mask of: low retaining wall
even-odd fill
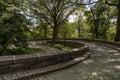
[[[72,48],[79,48],[85,45],[82,43],[70,40],[65,41],[61,40],[58,40],[54,42],[57,44],[61,44],[64,45],[65,43],[66,46],[70,46]],[[47,41],[47,43],[52,43],[52,41]]]
[[[19,55],[5,56],[1,56],[0,59],[0,73],[6,72],[10,72],[18,70],[23,70],[36,68],[50,65],[59,63],[72,60],[73,59],[79,57],[85,53],[89,51],[89,48],[83,44],[78,42],[72,41],[67,41],[67,45],[69,43],[72,47],[72,43],[73,43],[75,47],[78,47],[68,51],[66,51],[62,53],[58,53],[54,54],[50,53],[45,55],[43,54],[35,54]],[[61,42],[60,40],[59,42]]]
[[[57,38],[57,40],[65,40],[63,39],[68,40],[74,40],[72,41],[76,40],[85,41],[92,42],[96,42],[100,43],[107,44],[117,47],[119,47],[120,49],[120,42],[113,42],[104,40],[96,39],[85,39],[73,38]],[[33,39],[36,40],[44,40],[42,41],[47,40],[52,40],[52,38],[49,38],[45,39]]]
[[[79,39],[81,40],[91,42],[96,42],[100,43],[107,44],[117,47],[119,47],[120,49],[120,43],[118,42],[112,42],[103,40],[95,39],[97,40],[87,39]]]

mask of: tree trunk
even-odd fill
[[[119,5],[117,8],[118,8],[117,27],[116,27],[116,36],[115,36],[115,40],[116,42],[120,41],[120,4]],[[120,3],[120,2],[119,2]]]
[[[1,49],[3,54],[5,52],[8,46],[7,40],[8,41],[6,33],[3,37],[5,38],[1,41],[1,44],[2,48]]]
[[[79,18],[77,27],[78,31],[78,36],[80,39],[81,35],[81,30],[82,24],[80,20]],[[79,17],[80,19],[80,16]]]
[[[81,36],[80,32],[81,34],[81,30],[79,29],[81,29],[79,25],[78,28],[78,35],[79,39]]]
[[[100,38],[98,36],[98,26],[99,26],[98,22],[96,22],[95,31],[95,35],[96,39]]]
[[[52,41],[52,45],[54,45],[57,37],[58,35],[58,31],[57,26],[54,26],[53,31]]]
[[[44,28],[44,38],[47,38],[47,30],[48,29]]]

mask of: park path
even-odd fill
[[[93,53],[91,57],[88,59],[78,64],[67,69],[66,69],[56,72],[43,76],[39,77],[36,77],[29,80],[120,80],[120,52],[117,51],[117,50],[110,48],[100,45],[97,45],[93,43],[86,43],[90,48],[90,49]]]

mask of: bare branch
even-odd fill
[[[38,14],[50,25],[53,29],[53,24],[52,26],[51,22],[49,22],[49,21],[45,15],[40,13]]]

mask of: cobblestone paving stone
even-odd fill
[[[38,77],[36,77],[29,80],[120,80],[120,52],[116,51],[118,50],[113,49],[100,45],[96,45],[92,43],[86,43],[90,48],[93,53],[91,57],[91,58],[88,59],[84,61],[83,62],[71,67],[67,69],[52,73],[44,76]]]

